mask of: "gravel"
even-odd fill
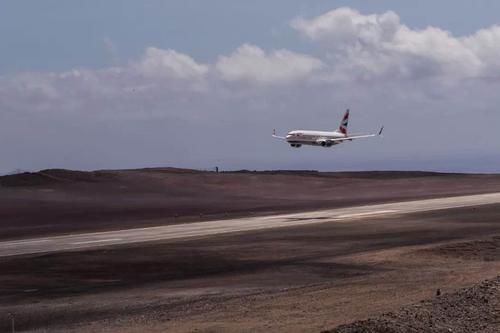
[[[360,321],[338,327],[325,333],[411,333],[416,332],[463,333],[476,332],[487,333],[500,332],[500,276],[492,280],[487,280],[478,285],[449,294],[445,294],[404,308],[396,312],[391,312],[378,317]]]

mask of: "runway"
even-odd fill
[[[221,234],[269,229],[323,223],[346,223],[361,219],[391,215],[399,215],[411,213],[500,203],[500,193],[485,194],[400,202],[395,203],[359,206],[299,213],[264,216],[191,223],[155,227],[130,229],[104,232],[88,233],[0,242],[0,257],[40,253],[59,252],[100,247],[105,246],[135,243],[211,236]]]

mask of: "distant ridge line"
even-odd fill
[[[61,169],[47,169],[36,172],[24,172],[0,176],[0,186],[6,187],[25,186],[37,186],[61,183],[70,183],[83,182],[88,183],[109,181],[121,176],[135,174],[145,176],[148,174],[187,174],[195,174],[218,175],[245,175],[284,176],[317,177],[337,179],[347,178],[368,179],[372,178],[377,179],[404,178],[433,177],[448,177],[488,175],[497,175],[499,174],[492,174],[452,173],[427,171],[330,171],[306,170],[288,170],[284,169],[278,170],[229,170],[217,172],[210,170],[203,170],[168,167],[155,167],[151,168],[84,171]]]

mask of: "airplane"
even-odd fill
[[[299,148],[303,145],[319,146],[326,147],[331,147],[346,141],[351,141],[355,139],[366,138],[378,136],[381,136],[384,128],[384,126],[382,126],[377,134],[369,134],[353,135],[351,136],[347,134],[348,121],[349,117],[349,109],[347,109],[338,129],[334,131],[301,130],[291,130],[285,137],[276,135],[276,131],[274,129],[273,132],[272,137],[287,141],[293,148]]]

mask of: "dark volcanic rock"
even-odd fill
[[[403,308],[397,312],[385,314],[379,317],[340,326],[328,332],[333,333],[409,333],[432,332],[441,333],[448,332],[459,333],[478,332],[487,333],[500,332],[500,276],[493,280],[484,282],[479,285],[450,294],[441,295],[440,297]]]

